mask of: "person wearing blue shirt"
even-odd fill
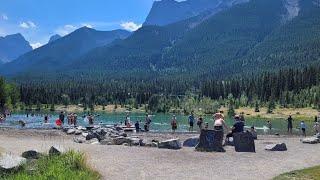
[[[189,131],[192,132],[193,131],[194,121],[195,121],[194,114],[192,111],[188,118],[189,126]]]

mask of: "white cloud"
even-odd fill
[[[6,20],[8,20],[9,19],[7,15],[6,14],[2,14],[1,17],[1,19]]]
[[[131,31],[135,31],[142,27],[142,24],[137,24],[131,21],[129,22],[124,22],[120,24],[121,27],[126,30]]]
[[[37,42],[35,43],[30,43],[30,44],[34,50],[35,49],[40,47],[44,44],[39,43],[41,42]]]
[[[54,31],[56,32],[56,33],[62,36],[64,36],[72,32],[77,29],[77,27],[73,25],[68,24],[66,25],[62,26],[64,27],[60,27]]]
[[[20,27],[25,29],[36,28],[37,27],[35,23],[31,21],[26,21],[28,22],[21,22],[19,25]]]

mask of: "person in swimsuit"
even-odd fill
[[[174,114],[171,121],[172,131],[174,134],[177,129],[177,120],[175,115]]]

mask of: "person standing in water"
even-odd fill
[[[175,115],[173,115],[171,122],[172,131],[174,134],[177,129],[178,125],[177,124],[177,120]]]
[[[151,117],[150,119],[149,114],[146,114],[145,123],[145,130],[147,133],[150,129],[151,121]]]
[[[201,131],[203,127],[202,126],[204,121],[202,117],[202,115],[200,115],[198,119],[197,124],[200,130]]]
[[[290,115],[287,120],[288,123],[287,126],[288,124],[287,129],[289,134],[292,134],[293,123],[293,119],[291,115]]]
[[[272,130],[272,125],[271,121],[268,120],[267,122],[267,126],[269,130],[270,135]]]
[[[193,130],[194,123],[195,119],[194,116],[194,112],[192,111],[188,118],[189,128],[189,132],[192,132]]]
[[[306,137],[306,128],[307,128],[305,123],[306,122],[302,121],[300,123],[300,128],[302,132],[302,135]]]
[[[64,112],[61,111],[59,117],[59,118],[62,123],[63,125],[64,123],[64,121],[65,117]]]
[[[46,125],[49,121],[49,116],[46,114],[44,117],[44,122]]]

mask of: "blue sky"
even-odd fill
[[[80,27],[85,26],[92,27],[98,30],[126,29],[132,31],[138,28],[144,21],[152,6],[153,0],[0,0],[0,36],[16,33],[20,33],[24,35],[27,40],[35,47],[46,43],[52,35],[56,34],[65,35]]]

